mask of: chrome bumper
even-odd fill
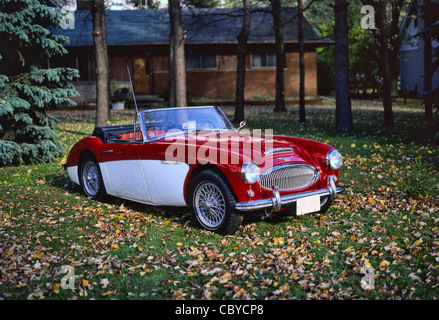
[[[241,211],[245,212],[252,211],[268,209],[275,212],[279,211],[282,207],[286,206],[291,205],[301,198],[317,195],[324,196],[328,196],[332,199],[336,198],[338,194],[345,191],[345,187],[342,185],[335,186],[335,182],[334,179],[329,179],[329,187],[325,189],[284,196],[280,197],[279,192],[277,186],[273,186],[273,197],[270,199],[252,200],[254,201],[242,202],[236,203],[235,208],[237,211]]]

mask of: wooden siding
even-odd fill
[[[126,66],[129,66],[133,78],[134,64],[136,57],[144,57],[148,56],[150,60],[151,88],[150,95],[165,96],[169,90],[168,51],[165,46],[154,47],[148,46],[134,46],[132,47],[109,47],[110,82],[112,86],[117,85],[127,86],[129,84]],[[216,47],[217,57],[217,68],[205,69],[187,70],[187,86],[188,98],[196,99],[205,98],[219,100],[234,99],[236,87],[236,70],[237,58],[233,47]],[[251,54],[247,55],[247,67],[245,89],[245,99],[253,99],[257,95],[263,98],[275,96],[275,78],[276,72],[275,67],[251,68]],[[287,97],[299,96],[299,55],[295,48],[289,48],[285,55],[286,60],[285,77],[285,91]],[[313,97],[317,96],[317,55],[314,49],[310,48],[305,54],[305,96]],[[74,83],[81,96],[74,99],[80,104],[93,103],[96,98],[96,90],[94,81]]]

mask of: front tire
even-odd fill
[[[330,207],[331,206],[333,201],[332,200],[329,196],[322,198],[321,201],[321,208],[319,212],[320,213],[322,214],[327,212]]]
[[[240,227],[243,219],[242,215],[235,213],[235,207],[236,201],[226,182],[215,172],[209,170],[200,173],[192,183],[190,191],[190,209],[192,214],[192,218],[196,225],[200,227],[223,235],[232,234]]]
[[[86,154],[81,161],[80,170],[80,183],[83,190],[85,194],[93,199],[101,201],[105,199],[107,195],[99,165],[95,158],[92,154]]]

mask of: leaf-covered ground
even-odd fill
[[[423,110],[418,101],[411,101],[406,107],[396,101],[395,112],[396,127],[389,129],[382,125],[382,112],[380,102],[354,102],[354,117],[355,133],[337,134],[334,129],[334,106],[331,102],[307,108],[308,123],[299,125],[297,107],[289,107],[289,113],[272,113],[271,108],[257,107],[247,108],[247,122],[251,128],[273,129],[276,134],[294,135],[325,142],[339,149],[345,157],[339,181],[347,186],[347,192],[340,197],[326,214],[278,217],[263,221],[247,218],[236,234],[224,237],[198,229],[192,225],[187,208],[156,208],[118,199],[102,203],[88,199],[60,168],[66,157],[56,163],[6,168],[0,168],[0,298],[9,299],[317,299],[435,299],[439,297],[439,178],[438,146],[423,143],[422,129],[434,123],[423,122]],[[94,111],[53,111],[62,121],[59,126],[60,139],[70,148],[76,141],[92,132],[94,125]],[[62,289],[62,266],[73,266],[75,276],[74,289]],[[113,123],[131,123],[132,111],[113,113]],[[374,284],[367,277],[366,270],[372,270]],[[223,108],[229,116],[233,117],[233,108]]]

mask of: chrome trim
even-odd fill
[[[164,163],[162,164],[183,164],[181,162],[173,161],[168,161],[164,160],[160,162]]]
[[[282,205],[281,199],[279,193],[279,189],[277,185],[276,185],[272,187],[273,192],[273,196],[271,200],[273,204],[273,210],[276,212],[280,210]]]
[[[273,198],[268,199],[254,200],[253,201],[243,202],[236,203],[235,209],[239,211],[245,212],[268,209],[273,211],[278,207],[274,208]],[[285,206],[291,205],[301,198],[315,195],[326,196],[330,196],[332,187],[331,186],[326,189],[322,189],[314,191],[301,193],[290,195],[280,197],[280,207]],[[337,185],[335,191],[336,195],[345,191],[345,186],[341,185]],[[275,193],[274,197],[276,197]]]
[[[286,191],[291,191],[308,187],[315,183],[319,179],[320,173],[318,169],[312,166],[307,164],[297,163],[291,163],[289,164],[284,164],[275,166],[269,169],[268,169],[261,174],[259,179],[259,183],[263,189],[268,190],[272,187],[268,188],[262,186],[260,182],[263,177],[273,172],[284,168],[291,167],[303,166],[311,168],[314,172],[314,176],[308,184],[300,187],[289,189],[281,189],[279,190]]]
[[[289,147],[279,147],[281,148],[276,148],[267,150],[263,153],[266,155],[270,154],[283,153],[293,152],[294,150],[293,148]]]
[[[328,177],[328,182],[330,193],[330,195],[331,199],[335,199],[337,196],[336,187],[335,183],[337,180],[336,176],[331,175],[329,176]]]
[[[229,130],[237,130],[229,119],[224,113],[220,107],[218,106],[214,106],[213,108],[218,112],[229,127]],[[208,107],[210,106],[206,106],[204,107]]]
[[[139,119],[140,119],[139,123],[141,128],[143,141],[144,143],[147,142],[148,142],[147,135],[146,125],[145,122],[144,111],[140,112],[139,113]]]

